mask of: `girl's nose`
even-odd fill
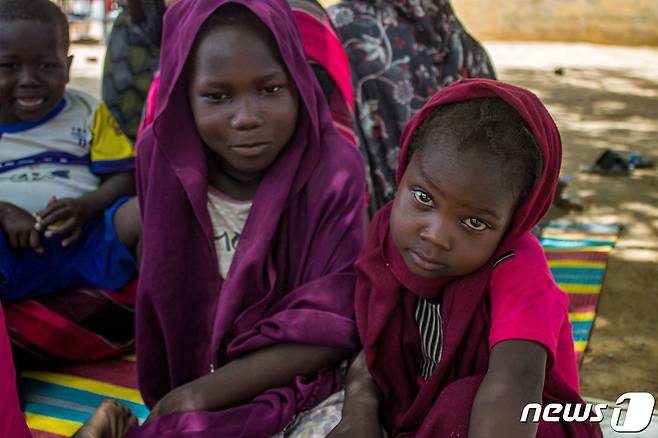
[[[240,130],[248,130],[257,128],[263,124],[263,120],[258,109],[258,104],[254,102],[248,97],[237,102],[237,105],[230,121],[230,125],[233,129]]]
[[[452,241],[451,232],[448,225],[443,220],[437,219],[420,229],[420,238],[445,251],[450,251],[452,248]]]

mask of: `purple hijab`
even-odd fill
[[[271,31],[300,96],[300,111],[294,135],[264,177],[257,191],[226,280],[220,278],[207,203],[208,182],[204,146],[197,132],[188,101],[184,68],[196,35],[206,19],[227,0],[182,0],[174,4],[165,16],[161,66],[161,82],[154,124],[146,130],[139,145],[137,180],[143,227],[143,251],[137,303],[137,349],[140,390],[148,406],[152,406],[170,390],[203,375],[247,353],[274,344],[288,342],[356,349],[358,343],[353,313],[354,262],[364,241],[364,169],[359,152],[335,130],[323,94],[305,57],[294,17],[285,0],[235,0],[255,13]],[[330,369],[312,378],[298,378],[289,386],[269,390],[247,404],[216,412],[197,412],[168,415],[130,433],[135,435],[182,436],[271,436],[284,428],[296,412],[308,409],[339,388],[338,371]]]

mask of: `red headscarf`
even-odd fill
[[[478,98],[499,97],[518,111],[528,124],[540,148],[543,158],[542,176],[530,195],[516,212],[509,230],[489,262],[472,274],[454,279],[427,280],[415,275],[408,270],[388,230],[392,203],[382,208],[374,218],[366,246],[357,264],[356,308],[357,326],[366,354],[367,365],[383,396],[385,426],[392,436],[450,436],[467,433],[471,407],[478,387],[487,369],[489,355],[488,338],[490,319],[486,295],[494,261],[515,247],[515,243],[535,226],[548,210],[554,197],[561,161],[561,145],[559,133],[549,113],[536,96],[524,89],[488,79],[467,79],[446,87],[433,97],[409,123],[403,133],[398,176],[398,183],[407,165],[404,161],[413,133],[438,106]],[[441,360],[425,385],[421,389],[417,383],[421,353],[418,327],[413,315],[418,296],[430,297],[442,294],[443,331],[444,335]],[[580,402],[580,396],[550,371],[545,382],[544,401]],[[596,436],[592,426],[577,425],[568,433],[557,432],[557,436]],[[549,429],[564,426],[554,423],[540,425],[540,436]]]

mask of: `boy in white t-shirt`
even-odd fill
[[[50,0],[0,0],[0,300],[14,300],[74,287],[119,288],[136,275],[136,264],[133,256],[118,237],[113,224],[115,211],[133,192],[134,149],[127,137],[121,133],[105,105],[86,93],[66,88],[72,57],[68,55],[69,44],[68,23],[62,11]]]

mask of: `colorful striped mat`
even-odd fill
[[[48,372],[40,371],[23,372],[22,394],[25,402],[26,419],[35,437],[71,436],[87,419],[104,398],[114,398],[129,407],[141,422],[149,415],[137,389],[135,356],[128,356],[120,359],[93,364],[67,365]],[[546,252],[551,270],[559,286],[570,295],[570,316],[574,329],[574,339],[579,360],[581,360],[588,341],[604,276],[608,256],[616,242],[620,229],[618,225],[576,225],[572,223],[550,222],[541,228],[540,241]]]
[[[21,390],[27,422],[35,438],[70,436],[89,418],[96,407],[106,398],[113,398],[131,409],[134,414],[142,421],[148,416],[148,410],[144,405],[137,387],[135,356],[131,355],[118,359],[92,364],[75,364],[62,366],[53,371],[28,371],[22,372]]]
[[[618,238],[621,227],[617,225],[589,225],[552,221],[543,225],[540,234],[540,241],[545,251],[553,275],[560,288],[569,294],[570,301],[569,318],[573,325],[574,339],[578,361],[581,363],[590,335],[604,278],[608,257]]]

